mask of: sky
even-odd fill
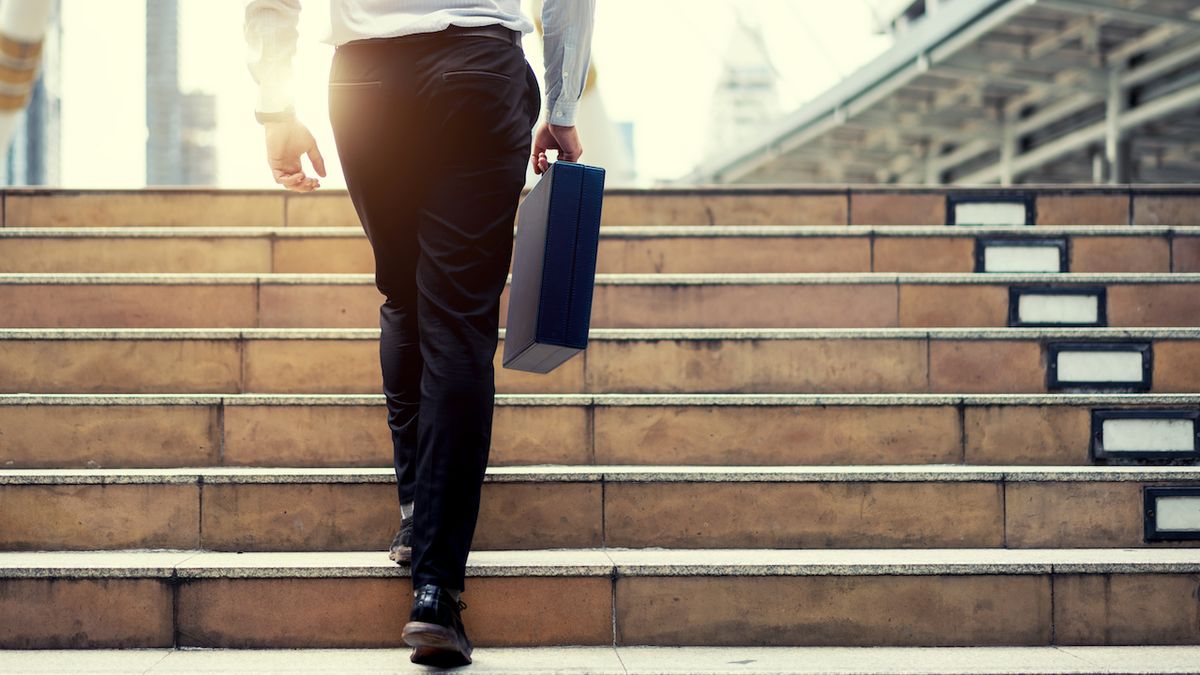
[[[592,54],[610,119],[633,122],[636,167],[641,184],[656,184],[686,175],[702,158],[709,126],[709,109],[725,49],[738,16],[762,26],[764,38],[779,76],[779,95],[784,114],[816,96],[887,47],[891,38],[875,33],[868,0],[598,0]],[[145,180],[145,0],[63,0],[62,105],[62,183],[69,187],[143,187]],[[246,68],[242,30],[243,0],[180,0],[180,89],[217,93],[217,170],[219,187],[274,187],[266,164],[262,128],[252,119],[256,88]],[[294,64],[297,113],[315,135],[330,171],[322,187],[343,187],[327,115],[326,89],[332,46],[320,42],[328,25],[328,0],[303,0],[298,51]],[[527,49],[536,71],[540,71],[535,50]]]

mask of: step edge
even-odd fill
[[[886,238],[939,237],[958,239],[1019,234],[1024,238],[1046,238],[1058,236],[1118,236],[1125,237],[1200,236],[1200,225],[1114,225],[1110,224],[977,226],[925,225],[617,225],[601,226],[600,239],[745,238],[837,238],[854,239],[874,236]],[[0,228],[0,238],[22,238],[183,239],[229,238],[250,239],[269,237],[289,238],[341,238],[366,239],[363,229],[357,225],[338,226],[113,226],[45,226]]]
[[[596,274],[594,283],[599,286],[748,286],[781,285],[813,286],[826,285],[1008,285],[1025,283],[1092,284],[1120,285],[1139,284],[1200,284],[1200,272],[1034,273],[922,273],[855,272],[851,273],[744,273]],[[374,285],[374,275],[369,273],[212,273],[0,273],[0,285],[240,285]]]
[[[978,482],[1139,482],[1200,480],[1200,466],[1137,466],[1089,465],[1073,466],[962,465],[819,465],[815,466],[603,465],[530,465],[487,468],[485,483],[838,483],[863,482],[879,483]],[[244,484],[249,485],[291,484],[394,484],[394,470],[389,467],[335,469],[299,467],[194,467],[186,468],[116,469],[0,469],[0,485]]]
[[[638,328],[594,328],[589,333],[589,340],[611,342],[658,341],[838,340],[954,340],[1149,339],[1161,340],[1200,339],[1200,327],[1066,327],[962,328],[956,327],[922,328],[877,327],[873,328],[677,328],[670,329]],[[0,340],[49,340],[62,341],[111,340],[177,341],[252,340],[378,340],[381,332],[376,328],[1,328]],[[506,334],[505,329],[499,329],[499,338],[503,340]]]
[[[480,551],[468,562],[467,577],[521,576],[597,576],[601,577],[684,576],[952,575],[1009,574],[1200,573],[1200,549],[834,549],[812,550],[760,549],[555,549],[540,551]],[[51,551],[0,553],[0,579],[76,577],[243,578],[285,577],[290,578],[408,577],[408,569],[393,564],[382,551],[316,552],[228,552],[159,550],[155,551]],[[153,561],[156,553],[160,564],[138,564],[143,557]],[[119,564],[105,564],[105,558],[115,559]]]
[[[495,403],[500,406],[607,406],[622,407],[645,406],[674,407],[706,406],[755,407],[782,406],[962,406],[1131,405],[1194,405],[1200,402],[1200,393],[1160,393],[1148,394],[1124,393],[967,394],[613,394],[496,394]],[[65,394],[25,393],[0,393],[0,405],[270,405],[375,406],[384,404],[383,394]]]

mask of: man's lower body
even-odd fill
[[[414,661],[454,663],[456,648],[469,663],[469,645],[433,644],[453,637],[429,627],[423,638],[418,628],[439,625],[460,633],[458,593],[464,588],[465,566],[478,515],[481,488],[489,454],[495,387],[493,361],[498,341],[499,303],[512,255],[512,229],[541,98],[536,81],[514,31],[495,26],[352,42],[339,46],[332,61],[329,88],[330,119],[349,193],[374,252],[376,286],[386,299],[380,308],[380,356],[400,503],[413,509],[411,553],[415,609],[405,637],[416,646]]]

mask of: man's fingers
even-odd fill
[[[535,174],[540,174],[545,171],[546,159],[546,148],[538,144],[534,144],[533,151],[531,157],[531,161]]]
[[[298,162],[277,162],[273,161],[268,163],[273,175],[277,180],[282,177],[297,175],[302,175],[302,168]]]
[[[320,186],[316,178],[306,177],[301,171],[293,174],[286,174],[277,171],[276,182],[289,190],[304,192],[308,192]]]
[[[276,182],[282,185],[289,190],[301,192],[310,192],[320,186],[318,179],[311,177],[306,177],[302,174],[295,174],[291,175],[279,177]]]
[[[323,157],[315,143],[307,152],[309,159],[313,166],[315,171],[319,176],[324,177],[326,176],[326,171]]]

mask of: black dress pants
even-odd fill
[[[474,533],[490,445],[495,390],[493,360],[498,344],[499,303],[512,256],[514,219],[541,101],[537,81],[513,32],[493,25],[486,36],[452,27],[442,32],[353,41],[336,48],[328,84],[330,120],[349,193],[374,253],[376,286],[386,299],[380,307],[380,359],[400,502],[415,502],[412,573],[414,587],[430,583],[463,590],[466,559]]]

